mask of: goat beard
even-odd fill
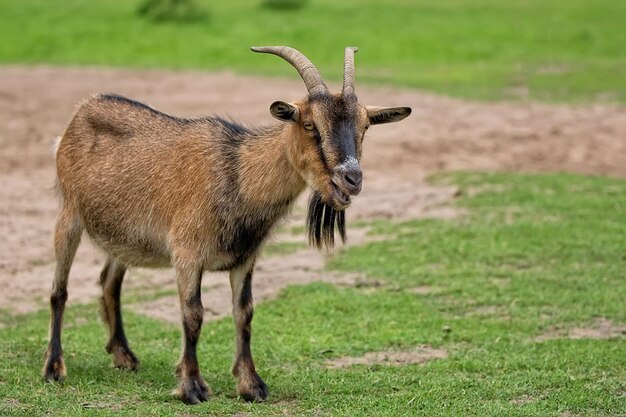
[[[345,223],[345,210],[337,210],[323,202],[320,192],[313,192],[310,197],[307,218],[307,228],[309,245],[315,247],[319,250],[325,249],[329,250],[333,248],[335,243],[335,226],[341,240],[344,245],[346,240]]]

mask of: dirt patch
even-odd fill
[[[342,368],[357,365],[381,365],[400,366],[412,364],[423,364],[432,360],[439,359],[444,359],[448,357],[447,350],[433,348],[429,346],[423,346],[411,351],[393,351],[369,352],[361,357],[344,357],[325,361],[328,368]]]
[[[562,413],[561,414],[562,417],[579,417],[583,415],[581,414],[575,413],[571,411],[567,410]]]
[[[406,291],[414,294],[423,295],[427,295],[435,293],[441,290],[439,288],[427,285],[420,285],[420,286],[408,288]]]
[[[93,409],[95,410],[100,409],[121,410],[124,406],[118,402],[113,401],[111,402],[104,402],[88,403],[84,403],[80,404],[82,409]]]
[[[530,403],[544,399],[546,396],[545,394],[537,396],[530,395],[526,394],[525,394],[518,397],[516,398],[511,400],[510,403],[516,405],[522,405]]]
[[[523,395],[510,401],[510,403],[517,405],[521,405],[526,404],[532,402],[536,400],[535,398],[529,395]]]
[[[260,261],[255,269],[253,284],[253,291],[255,303],[266,301],[276,298],[280,291],[289,285],[303,285],[315,282],[325,282],[344,285],[354,285],[357,280],[362,278],[359,274],[340,274],[323,271],[324,263],[324,257],[312,251],[307,250],[294,253],[286,256],[265,258]],[[227,273],[206,273],[203,279],[203,287],[202,300],[205,307],[205,320],[216,320],[230,315],[232,309],[231,294]],[[178,323],[180,313],[178,296],[172,295],[141,303],[132,304],[128,307],[136,312],[155,318],[174,323]],[[157,283],[154,278],[150,278],[150,283],[175,288],[174,274],[170,272],[169,277]]]
[[[9,398],[5,400],[5,403],[11,407],[18,407],[22,405],[24,405],[17,399]]]
[[[52,192],[54,177],[53,142],[63,131],[78,102],[96,92],[117,92],[151,104],[164,111],[183,116],[210,114],[235,115],[253,124],[273,123],[267,107],[276,99],[296,99],[305,95],[301,80],[280,80],[220,73],[180,72],[34,67],[1,67],[0,72],[0,182],[0,274],[0,305],[18,314],[46,306],[54,269],[52,234],[58,203]],[[374,218],[403,219],[419,217],[453,217],[460,214],[447,204],[459,192],[455,187],[433,187],[424,183],[423,178],[429,172],[445,169],[492,169],[538,171],[565,171],[626,176],[626,110],[611,106],[552,106],[536,104],[496,104],[474,103],[405,90],[359,86],[359,97],[366,104],[412,105],[413,115],[401,123],[371,129],[364,146],[364,189],[348,212],[348,221]],[[255,298],[259,301],[272,298],[286,285],[319,281],[355,280],[323,272],[324,257],[309,251],[300,251],[276,259],[268,258],[260,262],[255,278]],[[97,281],[105,256],[88,244],[82,244],[77,254],[69,284],[70,302],[91,302],[100,292]],[[230,311],[230,294],[225,274],[209,274],[204,283],[207,318],[221,317]],[[172,271],[138,269],[130,272],[124,288],[131,291],[147,287],[176,289]],[[177,297],[164,297],[156,301],[133,306],[138,311],[160,315],[171,321],[178,321]],[[304,196],[295,209],[289,224],[303,225]],[[349,245],[359,243],[358,230],[349,226]]]
[[[361,274],[355,273],[350,274],[325,271],[324,266],[329,255],[323,255],[311,249],[297,251],[287,255],[261,258],[255,269],[253,287],[254,298],[256,303],[270,300],[276,298],[282,289],[290,285],[303,285],[315,282],[325,282],[341,286],[347,286],[359,288],[378,288],[383,284],[379,281],[368,279]],[[231,314],[232,307],[231,300],[231,293],[227,273],[207,273],[203,278],[203,287],[202,300],[205,307],[205,320],[211,320],[221,319]],[[137,312],[155,318],[174,323],[179,323],[179,305],[178,296],[172,295],[145,302],[132,304],[128,307]],[[174,274],[170,272],[169,277],[158,274],[144,278],[144,284],[175,288]],[[367,240],[366,229],[354,229],[351,238],[352,245],[362,244]]]
[[[506,317],[510,317],[509,313],[509,309],[505,306],[501,305],[479,305],[481,306],[476,306],[467,310],[463,315],[468,317],[477,316],[497,316],[502,318]]]
[[[626,336],[626,325],[615,323],[611,320],[606,318],[598,318],[589,327],[579,327],[567,329],[554,327],[550,329],[541,335],[535,338],[535,340],[540,342],[550,340],[566,338],[569,339],[605,339],[616,338]]]

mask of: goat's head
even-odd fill
[[[358,48],[348,46],[345,50],[343,90],[339,93],[331,93],[313,63],[297,50],[284,46],[252,47],[253,52],[274,54],[286,60],[297,69],[308,90],[308,96],[305,100],[291,103],[276,101],[270,107],[271,116],[290,124],[294,139],[291,144],[290,157],[294,166],[314,191],[310,202],[308,223],[310,242],[318,247],[324,246],[331,247],[334,242],[334,224],[337,223],[341,238],[345,239],[344,210],[351,204],[351,197],[360,193],[362,185],[362,174],[359,163],[362,152],[362,143],[366,130],[372,125],[400,121],[412,113],[409,107],[388,108],[364,106],[358,102],[354,89],[354,54]]]

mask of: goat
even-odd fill
[[[359,163],[364,134],[368,126],[402,120],[412,112],[408,107],[385,108],[360,106],[354,91],[354,47],[345,48],[343,89],[341,93],[331,93],[314,65],[300,51],[284,46],[271,47],[252,47],[252,51],[277,55],[296,67],[309,93],[304,100],[291,103],[276,101],[270,105],[270,115],[283,122],[271,127],[249,128],[218,117],[190,119],[174,117],[119,95],[95,95],[79,107],[62,136],[56,153],[57,183],[61,204],[54,237],[56,268],[50,301],[51,309],[50,334],[43,371],[44,381],[63,381],[66,375],[61,344],[62,319],[67,298],[68,275],[83,231],[109,256],[100,276],[102,317],[110,332],[106,348],[116,367],[135,370],[140,363],[129,347],[122,324],[120,295],[123,278],[128,267],[174,267],[182,315],[183,339],[182,355],[175,371],[180,383],[175,394],[186,403],[193,404],[209,400],[209,390],[199,371],[196,349],[202,325],[201,280],[204,271],[229,271],[236,335],[236,352],[232,372],[237,380],[237,394],[248,401],[263,401],[268,396],[268,388],[256,371],[250,348],[253,307],[251,287],[253,269],[260,247],[277,221],[286,215],[295,199],[308,186],[313,189],[307,222],[310,243],[318,248],[334,246],[335,224],[341,237],[345,239],[345,210],[362,188],[362,174]]]

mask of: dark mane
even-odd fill
[[[214,123],[221,125],[225,132],[233,136],[237,136],[250,135],[256,133],[244,125],[240,123],[216,116],[204,118],[205,120],[209,120]]]
[[[121,95],[115,94],[100,94],[97,96],[101,99],[115,102],[125,104],[150,113],[154,116],[171,120],[176,122],[180,124],[186,124],[194,122],[194,119],[184,118],[174,116],[157,110],[150,106],[138,101],[130,99]]]
[[[152,115],[161,118],[173,121],[179,124],[208,123],[219,126],[226,137],[239,139],[238,141],[261,134],[265,134],[269,128],[262,128],[254,129],[250,128],[244,124],[231,119],[218,116],[208,116],[193,118],[186,118],[174,116],[156,109],[139,101],[133,100],[121,95],[113,93],[99,94],[97,98],[124,104],[148,112]]]

